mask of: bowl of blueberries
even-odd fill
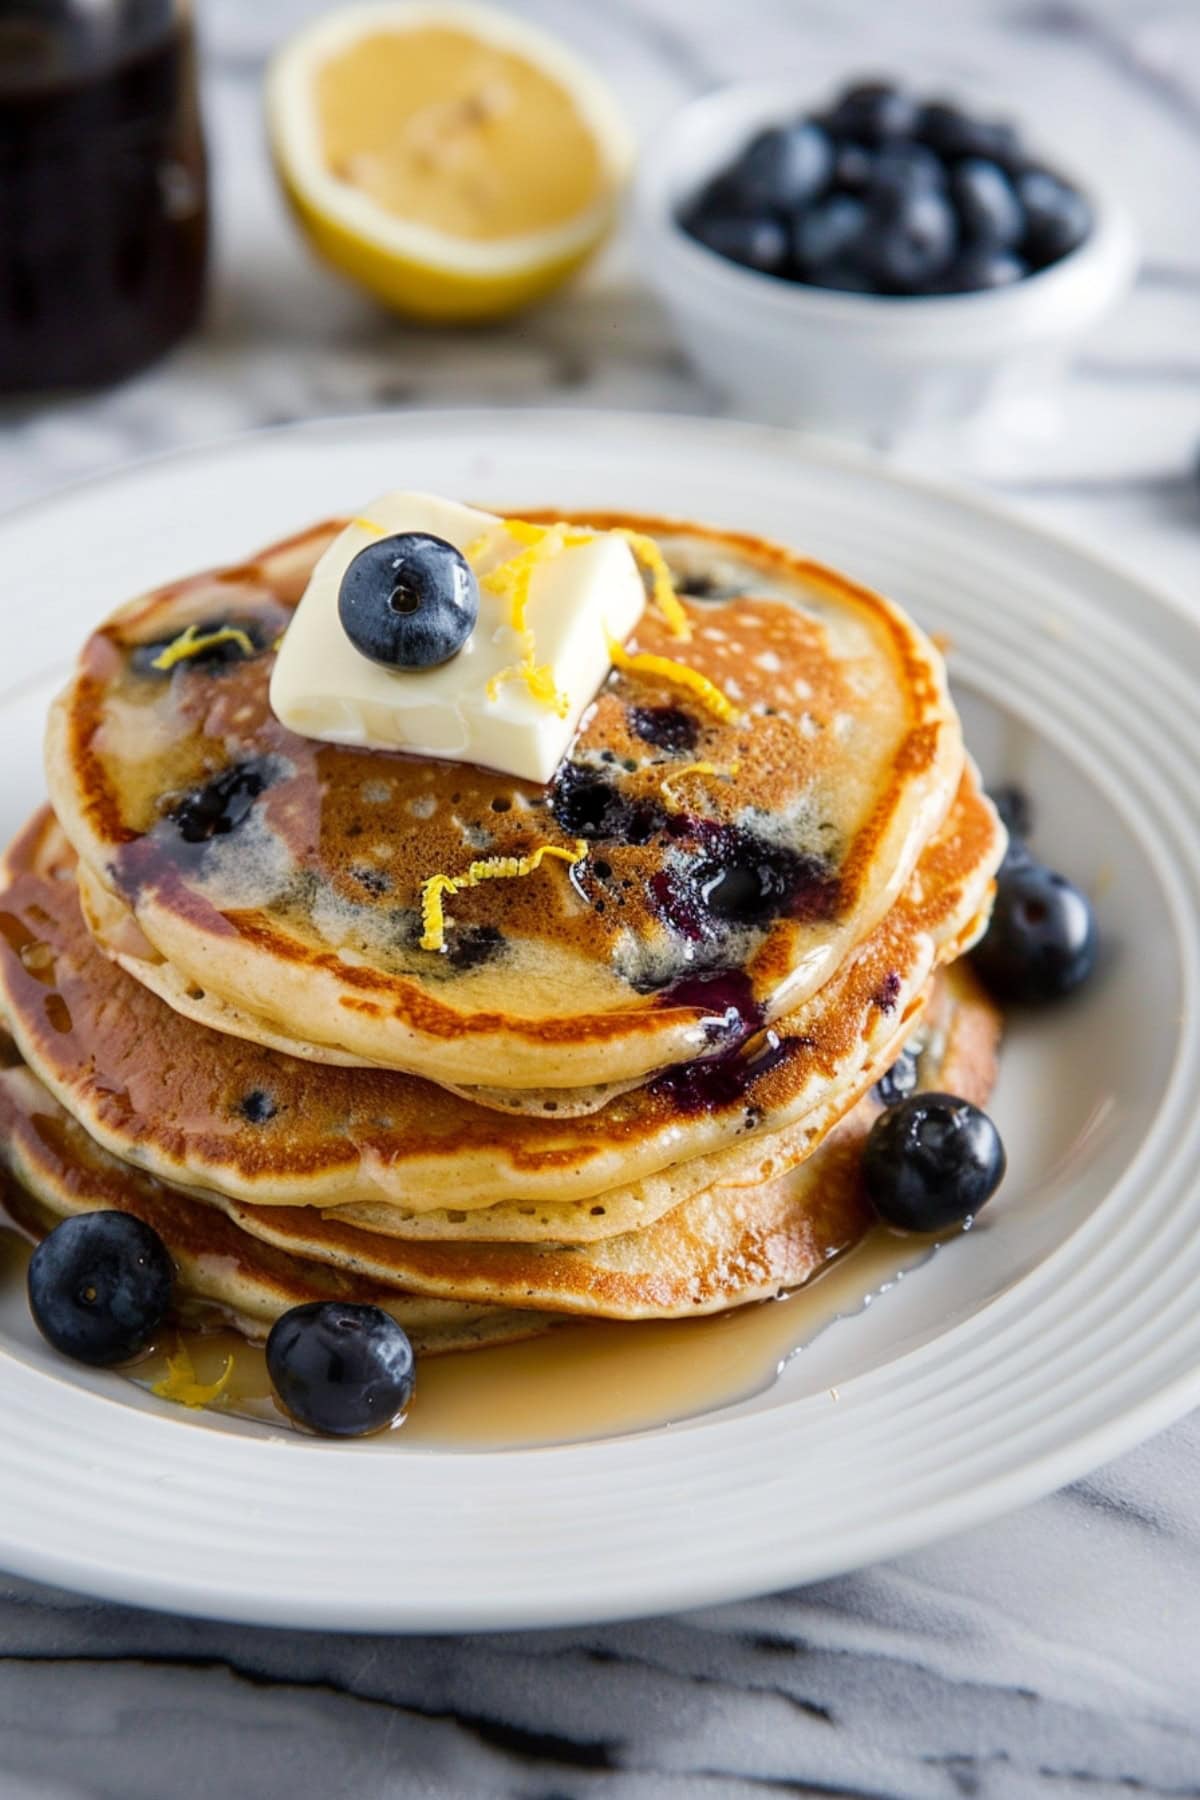
[[[1127,216],[1112,196],[1041,158],[1012,124],[886,80],[850,83],[824,107],[800,110],[794,83],[737,84],[685,105],[644,153],[638,177],[637,212],[641,262],[673,316],[685,349],[712,385],[749,415],[887,442],[902,434],[970,421],[1019,396],[1044,396],[1077,341],[1127,290],[1136,269],[1136,242]]]

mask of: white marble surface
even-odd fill
[[[1200,1796],[1200,1426],[1192,1419],[1058,1497],[918,1555],[807,1591],[679,1620],[486,1640],[376,1640],[268,1632],[161,1618],[72,1599],[0,1576],[0,1798],[10,1800],[199,1800],[199,1796],[524,1797],[792,1794],[919,1797]],[[522,9],[561,29],[608,68],[643,130],[686,95],[725,77],[795,68],[798,90],[818,91],[841,72],[904,68],[931,86],[970,86],[1025,114],[1073,160],[1107,157],[1144,234],[1146,271],[1131,301],[1086,346],[1067,390],[1061,432],[1018,451],[997,445],[990,485],[1030,512],[1133,562],[1195,607],[1200,583],[1200,7],[1183,0],[607,0],[526,0]],[[500,331],[462,336],[405,332],[310,264],[276,198],[261,141],[258,86],[263,56],[287,25],[317,9],[306,0],[208,0],[200,9],[207,53],[207,114],[216,167],[219,250],[210,325],[182,353],[117,393],[0,414],[0,499],[12,505],[127,460],[261,424],[383,407],[501,403],[712,411],[710,398],[680,360],[620,241],[579,289]]]

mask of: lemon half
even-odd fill
[[[338,9],[296,35],[277,54],[268,73],[266,102],[272,148],[287,195],[314,248],[326,261],[399,312],[436,323],[500,317],[549,292],[581,264],[609,230],[634,155],[630,133],[605,84],[555,39],[500,10],[462,0],[381,0]]]

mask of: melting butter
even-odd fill
[[[568,748],[583,712],[609,674],[611,641],[622,642],[635,629],[647,602],[643,580],[630,545],[618,532],[561,533],[546,556],[534,559],[517,607],[506,583],[487,579],[507,562],[530,551],[530,535],[539,529],[431,495],[395,491],[378,498],[342,532],[320,559],[278,651],[270,689],[271,706],[279,721],[297,734],[325,741],[471,763],[533,781],[548,782]],[[429,532],[468,554],[481,585],[478,625],[458,654],[436,669],[395,672],[372,662],[358,651],[343,631],[337,610],[340,582],[352,559],[382,533]],[[537,679],[513,678],[525,668]]]

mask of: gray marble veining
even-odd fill
[[[1005,1800],[1200,1795],[1200,1427],[1194,1418],[1056,1497],[924,1552],[804,1591],[688,1617],[589,1630],[467,1639],[377,1639],[260,1631],[146,1615],[0,1579],[0,1800],[237,1800],[241,1796],[554,1800],[782,1794]],[[844,72],[898,67],[931,87],[965,87],[1009,103],[1077,162],[1108,158],[1143,233],[1147,265],[1130,303],[1094,335],[1068,383],[1060,430],[975,470],[1000,494],[1135,564],[1194,607],[1200,591],[1200,9],[1179,0],[700,0],[526,0],[521,9],[568,35],[609,71],[643,132],[681,99],[724,78],[795,68],[799,91],[818,92]],[[258,88],[264,56],[285,29],[320,8],[309,0],[210,0],[201,10],[220,235],[208,329],[160,368],[109,395],[9,410],[0,419],[0,500],[11,505],[132,459],[255,426],[379,408],[490,403],[713,411],[713,402],[684,363],[621,238],[579,288],[498,331],[463,336],[409,331],[385,319],[311,263],[280,206],[262,146]]]

